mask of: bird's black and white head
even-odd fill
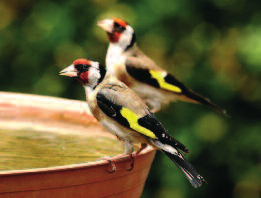
[[[60,75],[63,75],[75,78],[84,86],[86,87],[90,87],[93,89],[104,79],[106,72],[105,68],[99,63],[97,62],[85,59],[77,59],[72,64],[61,71],[60,70]]]
[[[118,45],[123,48],[124,48],[124,52],[125,51],[130,48],[135,44],[136,40],[135,34],[133,28],[125,21],[121,19],[117,18],[112,18],[114,19],[107,19],[99,21],[97,25],[99,26],[107,32],[108,37],[111,44]]]

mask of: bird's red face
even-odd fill
[[[74,77],[78,80],[84,85],[88,84],[89,82],[89,68],[92,67],[92,61],[90,61],[86,59],[78,59],[74,61],[73,64],[67,67],[60,72],[60,75],[66,75],[64,76]]]
[[[112,18],[114,19],[109,19],[103,20],[98,22],[98,26],[100,26],[102,28],[106,31],[110,41],[114,43],[119,41],[121,36],[126,29],[128,25],[129,24],[125,21],[121,19],[117,18]]]

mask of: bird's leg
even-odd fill
[[[143,149],[144,150],[147,146],[147,144],[145,143],[141,143],[141,145],[137,152],[136,151],[135,156],[139,155]]]
[[[130,168],[126,170],[128,171],[132,171],[134,167],[134,162],[135,162],[133,154],[131,153],[129,156]]]
[[[134,167],[135,157],[140,154],[140,152],[146,148],[147,146],[147,144],[145,143],[141,143],[141,146],[135,154],[131,153],[130,156],[129,160],[130,159],[131,168],[126,171],[131,171]]]
[[[104,156],[106,157],[100,158],[106,160],[110,163],[111,167],[111,171],[107,170],[107,172],[112,173],[114,173],[117,169],[116,165],[114,161],[115,160],[110,159],[112,158],[108,156]],[[124,140],[120,137],[116,135],[117,139],[120,141],[124,142]],[[127,152],[132,152],[133,151],[128,151],[128,149],[129,148],[124,149],[127,150]],[[131,149],[130,147],[129,149]]]
[[[129,141],[125,141],[125,154],[128,155],[132,153],[133,151],[133,144],[130,142]]]
[[[130,142],[126,141],[125,144],[126,147],[125,152],[128,156],[129,154],[130,168],[131,169],[127,169],[127,171],[131,171],[134,167],[134,160],[132,152],[133,154],[133,144]]]
[[[125,146],[125,153],[128,154],[133,152],[133,148],[132,144],[128,142],[128,143],[124,141],[125,140],[117,135],[116,136],[119,141],[126,143],[124,144]],[[109,157],[105,157],[102,159],[108,160],[111,165],[111,171],[106,170],[110,173],[114,173],[117,169],[116,165],[115,164],[114,160],[113,160]]]

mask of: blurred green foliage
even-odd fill
[[[180,198],[191,197],[210,197],[257,198],[261,196],[261,113],[261,86],[261,1],[231,0],[168,0],[164,1],[150,0],[137,1],[95,0],[82,1],[78,0],[41,0],[37,1],[29,0],[1,0],[0,5],[0,68],[1,91],[20,92],[64,97],[75,99],[85,100],[83,88],[76,81],[59,76],[58,72],[77,58],[87,57],[104,63],[108,42],[105,33],[96,26],[97,20],[116,16],[127,20],[135,29],[139,47],[158,63],[175,75],[188,86],[210,99],[227,110],[232,118],[227,118],[202,106],[180,102],[172,104],[157,115],[170,133],[190,148],[191,152],[188,158],[198,171],[204,176],[208,183],[199,189],[193,189],[186,180],[180,171],[162,154],[158,153],[154,162],[142,197]]]

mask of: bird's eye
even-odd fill
[[[85,71],[88,70],[89,67],[86,63],[85,65],[84,63],[83,68]]]
[[[115,22],[114,25],[114,27],[117,32],[121,32],[125,30],[126,28],[123,26]]]
[[[77,64],[79,65],[75,65],[75,68],[80,72],[84,72],[88,70],[89,66],[86,64]]]

